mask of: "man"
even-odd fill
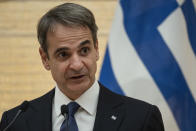
[[[99,58],[97,34],[97,26],[96,26],[93,14],[86,8],[76,4],[70,3],[65,3],[50,10],[42,17],[38,24],[37,34],[40,45],[39,51],[44,66],[46,70],[50,70],[53,78],[56,82],[56,86],[53,90],[41,97],[22,105],[8,111],[3,114],[2,120],[0,126],[0,131],[6,128],[10,131],[89,131],[164,131],[161,115],[157,107],[139,100],[118,95],[113,93],[107,89],[96,80],[95,77],[97,66],[96,62]],[[14,118],[20,109],[23,111],[18,115],[16,119]],[[71,105],[77,105],[75,106],[69,106]],[[72,114],[69,112],[75,112]],[[12,123],[10,127],[9,123]]]

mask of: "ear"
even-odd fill
[[[46,70],[50,70],[49,60],[47,55],[45,51],[40,47],[39,50],[40,55],[43,65],[44,66]]]
[[[96,61],[100,60],[99,59],[99,52],[98,43],[98,39],[95,44],[96,56]]]

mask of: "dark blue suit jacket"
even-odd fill
[[[98,104],[96,117],[93,131],[164,131],[164,128],[161,115],[159,109],[155,106],[142,101],[127,97],[116,94],[108,90],[108,89],[101,85]],[[54,94],[54,88],[53,90],[41,97],[29,102],[29,106],[17,119],[14,123],[9,129],[8,131],[52,131],[52,101]],[[2,131],[10,122],[16,114],[20,107],[19,106],[3,113],[2,119],[0,123],[0,131]]]

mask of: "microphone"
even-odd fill
[[[29,102],[28,101],[24,101],[20,106],[18,111],[15,116],[12,120],[8,125],[6,128],[5,127],[3,131],[7,131],[7,129],[11,127],[11,125],[15,122],[19,115],[23,112],[28,108]]]
[[[67,105],[62,105],[61,108],[61,114],[64,115],[65,113],[68,114],[68,109]]]
[[[67,105],[62,105],[61,108],[61,113],[64,117],[66,112],[66,116],[65,119],[66,121],[65,120],[66,124],[65,122],[67,129],[67,131],[69,131],[68,123],[69,115],[68,116],[69,111]]]

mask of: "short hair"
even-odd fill
[[[59,23],[65,26],[71,27],[75,27],[80,26],[87,27],[90,29],[92,36],[94,47],[97,40],[97,32],[98,28],[95,22],[95,19],[93,13],[88,9],[80,5],[72,3],[65,3],[60,5],[59,5],[50,10],[44,15],[43,15],[38,23],[37,28],[37,34],[38,40],[42,49],[48,54],[48,50],[47,39],[47,32],[57,23]]]

